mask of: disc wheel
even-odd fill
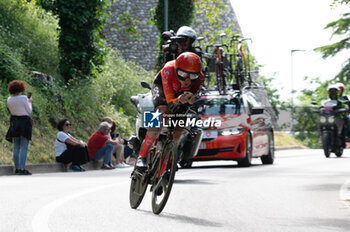
[[[158,175],[153,182],[152,187],[152,210],[154,214],[159,214],[164,208],[166,204],[170,194],[174,180],[175,175],[176,171],[177,159],[177,146],[174,141],[166,144],[163,152],[155,175]]]
[[[141,203],[144,196],[147,188],[148,182],[147,174],[145,172],[141,172],[135,167],[131,175],[131,181],[129,195],[129,201],[131,208],[136,209],[137,209],[140,204]]]

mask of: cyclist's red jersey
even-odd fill
[[[181,87],[181,84],[177,77],[175,66],[175,60],[167,62],[161,71],[161,76],[164,95],[167,103],[168,105],[170,102],[174,103],[178,101],[178,93],[183,93],[181,92],[187,91],[191,92],[195,95],[199,92],[204,82],[204,76],[202,73],[196,81],[192,82],[190,86],[185,88],[186,87]]]

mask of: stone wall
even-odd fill
[[[147,70],[151,70],[155,67],[158,48],[158,38],[160,33],[155,25],[150,25],[146,22],[149,20],[149,11],[156,7],[158,0],[119,0],[112,4],[109,10],[110,10],[112,14],[110,22],[105,26],[105,34],[107,41],[111,46],[119,49],[122,53],[125,60],[129,61],[133,61],[140,65]],[[142,36],[140,40],[133,38],[129,38],[126,33],[119,33],[121,32],[112,26],[115,25],[120,25],[118,15],[124,14],[122,13],[127,11],[134,19],[139,21],[137,32]],[[224,0],[227,6],[227,8],[223,15],[221,28],[226,28],[231,23],[235,24],[234,31],[241,34],[241,30],[234,12],[229,0]],[[201,14],[196,17],[196,21],[194,25],[190,25],[197,31],[197,36],[201,36],[205,32],[212,32],[213,28],[208,27],[208,21],[205,16],[205,14]]]

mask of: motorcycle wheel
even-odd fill
[[[189,160],[187,161],[183,161],[179,163],[182,169],[183,168],[191,168],[192,166],[193,161]]]
[[[339,148],[339,150],[335,153],[337,157],[341,157],[343,153],[344,149],[343,148]]]
[[[158,166],[158,170],[154,173],[162,173],[160,177],[155,180],[152,185],[152,210],[154,214],[159,214],[164,208],[166,204],[170,194],[174,180],[177,164],[177,146],[175,141],[165,144],[164,152],[161,156],[162,158],[161,162]]]
[[[330,149],[329,142],[329,137],[327,133],[323,133],[325,134],[322,134],[322,143],[325,157],[328,158],[329,158],[330,154],[330,152],[329,147]]]

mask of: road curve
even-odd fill
[[[321,150],[286,150],[276,152],[276,161],[274,165],[262,165],[259,159],[254,160],[254,166],[247,168],[239,168],[235,162],[227,161],[195,163],[192,169],[180,169],[177,173],[173,189],[167,205],[160,215],[153,215],[151,208],[151,195],[148,191],[139,209],[134,210],[129,207],[128,198],[131,168],[119,169],[111,171],[91,171],[83,173],[63,173],[37,174],[30,177],[16,176],[8,176],[0,177],[0,231],[36,231],[40,232],[53,231],[153,231],[272,231],[318,231],[350,231],[350,210],[349,205],[350,179],[350,151],[347,150],[342,158],[325,158]]]

